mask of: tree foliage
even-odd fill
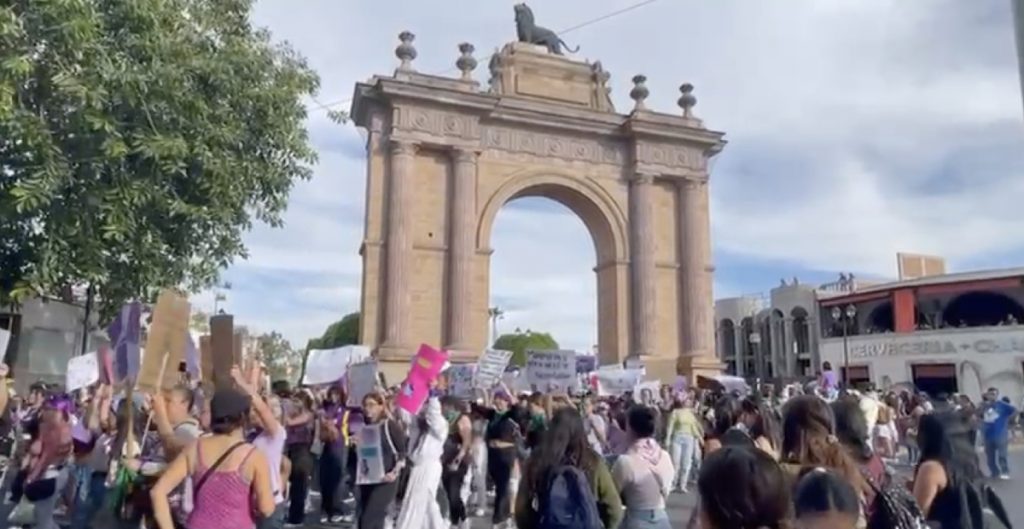
[[[296,381],[291,379],[298,375],[301,366],[302,355],[292,347],[289,341],[284,338],[279,332],[262,333],[256,340],[260,357],[265,365],[272,381],[289,379],[291,383]]]
[[[539,332],[535,332],[528,330],[524,332],[517,329],[515,333],[501,335],[495,342],[493,349],[512,351],[513,355],[510,361],[510,365],[521,366],[525,366],[527,357],[527,350],[547,350],[558,349],[559,346],[557,342],[549,333]]]
[[[160,287],[172,286],[195,290],[212,285],[221,270],[246,252],[241,235],[257,221],[279,226],[293,183],[309,177],[315,156],[303,124],[306,116],[303,99],[318,88],[318,77],[290,47],[272,43],[268,32],[249,25],[252,0],[168,0],[98,1],[16,0],[0,6],[0,220],[0,293],[15,298],[37,293],[51,293],[69,285],[93,285],[106,315],[128,298],[151,298]]]
[[[331,349],[348,345],[359,344],[360,313],[354,311],[328,327],[320,338],[311,339],[306,349]]]

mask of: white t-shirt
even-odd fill
[[[281,466],[283,453],[287,438],[286,429],[282,426],[280,426],[276,435],[271,436],[265,431],[255,438],[252,443],[256,448],[260,450],[267,459],[269,464],[271,486],[274,496],[275,503],[280,505],[284,500],[283,489],[281,485]]]
[[[662,509],[666,506],[665,499],[670,493],[670,489],[674,476],[674,467],[669,454],[662,448],[657,464],[652,465],[645,459],[637,454],[628,452],[618,457],[612,469],[612,476],[623,499],[624,505],[627,509],[646,510]]]

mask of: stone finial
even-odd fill
[[[412,42],[415,40],[415,35],[409,31],[404,31],[399,34],[400,44],[396,47],[395,52],[396,57],[400,59],[401,63],[398,69],[399,71],[408,72],[413,71],[412,62],[417,56],[417,52]]]
[[[472,81],[472,73],[478,64],[477,60],[473,57],[473,52],[475,51],[475,47],[469,43],[462,43],[457,46],[461,54],[456,63],[457,68],[461,71],[461,79],[464,81]]]
[[[683,109],[683,117],[693,119],[692,109],[696,105],[697,101],[696,97],[692,93],[695,87],[690,83],[683,83],[679,89],[682,94],[676,103]]]
[[[629,95],[635,102],[634,111],[638,111],[647,110],[644,101],[649,95],[649,91],[646,85],[647,79],[645,75],[639,74],[631,78],[634,85]]]

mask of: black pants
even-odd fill
[[[516,448],[488,448],[488,471],[491,476],[495,490],[494,508],[491,522],[495,524],[503,523],[511,517],[511,499],[510,482],[516,458]]]
[[[468,472],[469,466],[469,462],[462,462],[457,469],[453,470],[446,467],[443,472],[442,477],[442,486],[447,496],[449,508],[449,517],[451,525],[458,525],[467,518],[467,509],[462,497],[462,488]]]
[[[383,529],[390,504],[395,500],[397,489],[397,484],[393,482],[370,485],[359,485],[357,502],[358,510],[356,525],[359,529]]]
[[[347,467],[348,447],[326,447],[320,458],[319,467],[319,480],[321,496],[321,511],[328,516],[348,514],[344,501],[348,493]]]
[[[286,524],[303,524],[305,516],[305,507],[310,485],[310,479],[314,466],[314,460],[309,445],[302,444],[288,445],[287,454],[292,463],[291,472],[289,476],[289,486],[290,490],[289,507]]]

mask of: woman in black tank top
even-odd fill
[[[442,410],[450,425],[450,431],[445,443],[442,458],[443,469],[442,478],[442,485],[448,498],[450,523],[454,527],[460,527],[463,523],[468,521],[467,509],[463,495],[464,484],[471,463],[472,433],[472,421],[462,402],[457,399],[445,397],[442,401]]]

